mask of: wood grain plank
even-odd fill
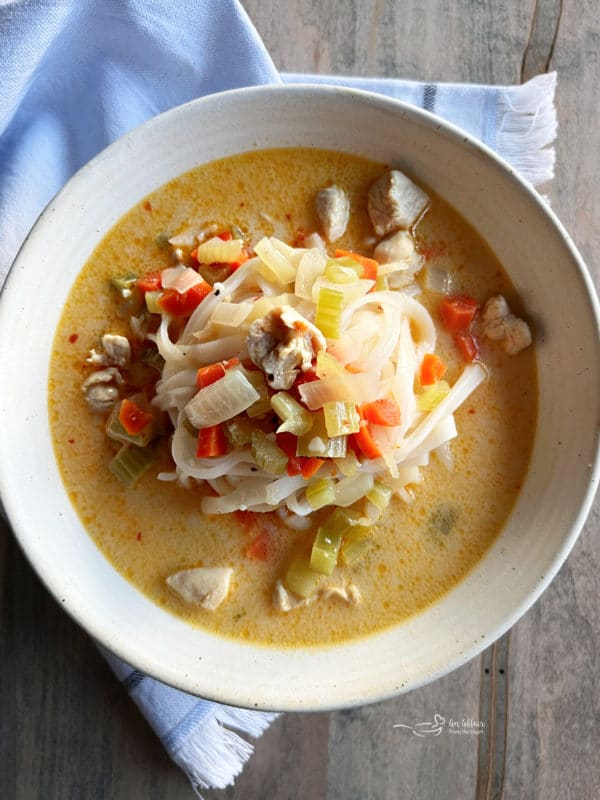
[[[510,636],[510,631],[483,653],[480,659],[480,694],[479,721],[485,724],[478,741],[478,762],[475,795],[476,800],[498,800],[502,797],[504,781],[507,735],[508,677],[508,656]]]
[[[600,563],[597,544],[600,533],[600,501],[597,497],[583,532],[569,558],[546,593],[511,632],[509,727],[505,797],[522,797],[525,786],[528,799],[557,798],[584,800],[600,797],[600,737],[597,726],[600,715],[600,607]],[[600,200],[597,188],[600,181],[600,111],[598,99],[600,27],[596,2],[565,2],[549,67],[558,71],[557,107],[559,119],[556,177],[549,192],[553,207],[580,248],[598,287],[600,272],[597,255],[600,250]]]
[[[479,719],[479,664],[474,660],[460,669],[431,684],[382,703],[332,714],[330,723],[328,800],[363,800],[370,797],[379,800],[396,800],[407,798],[467,798],[473,796],[477,770],[477,735],[464,732],[463,720]],[[440,735],[421,738],[405,728],[394,728],[396,724],[414,725],[421,722],[433,721],[436,713],[445,719]]]
[[[522,58],[531,26],[533,0],[503,2],[463,0],[409,0],[399,3],[388,0],[358,0],[323,3],[319,0],[289,0],[283,5],[277,0],[242,0],[244,6],[259,31],[277,66],[280,70],[359,75],[373,75],[420,80],[473,81],[488,83],[513,83],[519,80]]]
[[[241,798],[276,798],[280,800],[296,800],[303,797],[312,800],[326,800],[327,794],[328,747],[329,729],[329,713],[299,713],[282,715],[255,744],[255,753],[250,763],[238,778],[233,787],[220,791],[203,791],[204,800],[237,800]]]
[[[78,800],[159,800],[165,797],[175,800],[191,800],[193,794],[184,776],[169,760],[163,748],[100,656],[89,637],[68,618],[43,587],[11,538],[8,545],[6,568],[4,625],[1,639],[0,728],[3,746],[0,752],[0,796],[9,800],[64,800],[69,797]]]
[[[563,0],[536,0],[535,8],[528,40],[524,52],[521,70],[521,82],[527,81],[535,75],[547,72],[551,61],[558,33],[563,6]]]

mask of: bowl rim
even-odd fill
[[[151,128],[186,114],[188,110],[241,97],[263,99],[274,93],[290,97],[324,95],[344,95],[385,110],[402,113],[428,128],[478,151],[511,181],[515,182],[552,224],[569,253],[585,287],[591,313],[595,320],[596,330],[600,330],[600,306],[591,277],[579,252],[557,216],[535,189],[492,149],[458,127],[423,109],[395,99],[353,88],[308,84],[288,84],[248,87],[202,97],[176,107],[148,120],[117,139],[79,169],[46,205],[23,242],[14,260],[0,293],[0,327],[4,309],[11,300],[12,288],[17,282],[16,267],[27,254],[30,240],[44,226],[52,208],[63,201],[103,161]],[[584,497],[568,533],[543,577],[524,596],[522,601],[484,639],[463,650],[441,668],[433,671],[401,690],[397,688],[369,694],[367,702],[377,702],[433,681],[472,659],[509,629],[536,601],[553,579],[573,547],[582,529],[591,507],[600,477],[600,448],[597,436],[595,455]],[[63,603],[68,614],[94,638],[126,662],[137,665],[147,673],[168,684],[188,692],[197,693],[188,676],[179,675],[167,670],[158,670],[147,662],[144,653],[133,651],[123,636],[117,641],[100,617],[88,619],[74,603]],[[7,492],[6,475],[10,468],[7,459],[0,458],[0,496],[19,545],[45,586],[57,600],[65,596],[64,586],[58,586],[32,553],[27,530],[21,528],[17,501]],[[366,700],[358,696],[354,702],[330,700],[315,704],[277,703],[276,710],[328,710],[363,705]],[[232,700],[226,689],[223,693],[212,692],[202,696],[232,705]],[[258,700],[254,708],[273,709],[273,703]],[[596,347],[600,346],[597,336]]]

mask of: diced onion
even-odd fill
[[[172,268],[164,269],[161,273],[161,280],[163,288],[168,289],[173,289],[182,295],[191,288],[196,285],[203,282],[202,278],[194,269],[180,265]]]
[[[260,395],[240,370],[233,369],[226,372],[221,379],[199,391],[195,397],[185,406],[185,411],[191,424],[198,428],[210,427],[220,423],[246,410],[258,399]]]
[[[302,384],[298,389],[302,400],[311,411],[322,407],[327,402],[338,402],[353,401],[359,404],[367,402],[373,398],[373,387],[377,382],[377,376],[373,373],[362,373],[354,374],[348,373],[344,375],[330,377]]]

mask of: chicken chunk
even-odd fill
[[[111,409],[119,396],[119,392],[116,386],[123,384],[123,379],[119,371],[114,367],[110,367],[93,373],[82,383],[82,390],[86,396],[86,400],[93,410],[102,412]]]
[[[276,609],[280,611],[287,612],[296,608],[309,605],[312,600],[317,598],[314,594],[312,598],[300,598],[286,589],[280,579],[275,584],[273,595],[273,604]]]
[[[104,366],[116,365],[122,368],[128,367],[131,359],[131,349],[129,341],[126,337],[116,334],[107,333],[102,336],[102,348],[104,352],[99,353],[92,349],[87,361],[92,364]]]
[[[399,170],[390,170],[371,185],[368,194],[368,212],[376,234],[381,237],[401,229],[408,229],[417,219],[425,209],[429,201],[428,195]]]
[[[276,307],[263,317],[254,321],[250,326],[247,342],[248,353],[253,363],[264,371],[267,383],[274,389],[283,390],[291,388],[300,371],[308,371],[318,352],[326,348],[326,341],[322,333],[311,323],[289,306],[285,305]]]
[[[198,605],[208,610],[213,611],[225,600],[229,592],[230,585],[233,569],[229,568],[210,567],[201,567],[181,571],[169,576],[166,580],[167,584],[187,603]]]
[[[482,317],[484,335],[492,340],[499,341],[506,353],[510,355],[515,355],[530,345],[532,341],[531,330],[526,322],[512,313],[508,304],[503,296],[499,295],[489,299],[485,304]]]
[[[360,591],[356,585],[337,575],[334,575],[327,579],[316,592],[307,598],[300,598],[286,589],[281,580],[276,582],[273,594],[273,605],[278,611],[288,612],[297,608],[307,606],[319,600],[339,599],[351,605],[357,605],[362,599]]]
[[[348,197],[342,189],[334,185],[323,189],[319,191],[316,197],[315,204],[317,214],[321,222],[326,239],[333,242],[340,238],[345,232],[349,219],[350,205]]]
[[[393,266],[397,269],[389,273],[390,287],[395,289],[403,287],[412,280],[423,264],[423,259],[416,251],[415,243],[411,234],[405,230],[401,230],[392,234],[378,244],[374,251],[373,256],[380,264]]]

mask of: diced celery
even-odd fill
[[[379,275],[376,280],[375,284],[374,291],[385,291],[389,290],[389,284],[388,279],[386,275]]]
[[[169,234],[165,232],[162,232],[155,237],[154,241],[156,245],[162,248],[166,248],[170,246],[169,238],[170,238]]]
[[[359,432],[360,428],[360,418],[354,402],[326,402],[323,407],[326,430],[329,437],[334,437],[346,435]]]
[[[138,277],[134,274],[129,274],[125,276],[114,277],[110,279],[110,286],[122,299],[126,299],[130,298],[134,289]]]
[[[151,292],[145,292],[145,301],[147,310],[151,313],[156,313],[160,314],[162,310],[158,302],[163,293],[159,291],[153,291]]]
[[[346,456],[347,448],[347,437],[343,436],[329,437],[326,429],[323,409],[319,409],[311,414],[313,425],[310,431],[298,438],[297,451],[297,455],[310,457],[331,458],[342,458]]]
[[[156,348],[157,347],[147,347],[142,350],[139,357],[140,361],[155,369],[159,372],[162,373],[165,361]]]
[[[444,535],[448,535],[454,527],[459,517],[459,513],[455,507],[448,505],[441,504],[434,510],[429,519],[430,526],[436,531]]]
[[[334,502],[335,498],[335,486],[334,481],[330,478],[323,478],[309,485],[306,490],[306,499],[309,505],[315,510],[321,508]]]
[[[236,417],[229,420],[224,423],[224,430],[227,440],[235,447],[242,447],[252,442],[252,434],[256,427],[247,419],[243,417]]]
[[[307,598],[315,593],[322,578],[320,574],[310,569],[308,559],[304,556],[297,556],[291,564],[283,580],[284,587],[289,591],[303,598]]]
[[[373,541],[368,534],[360,536],[345,538],[341,546],[339,556],[340,563],[345,566],[350,566],[356,563],[373,545]],[[367,527],[365,530],[369,530]]]
[[[135,447],[125,443],[109,463],[109,468],[115,477],[131,489],[137,481],[148,468],[155,459],[155,454],[151,447]]]
[[[291,395],[286,392],[279,392],[270,397],[270,402],[273,409],[283,422],[277,429],[278,433],[285,432],[289,432],[297,436],[305,434],[312,428],[313,424],[312,414],[297,402]]]
[[[145,426],[143,430],[137,434],[128,434],[119,419],[119,414],[122,402],[114,406],[108,419],[106,425],[106,433],[109,438],[123,443],[130,444],[140,447],[146,447],[155,435],[155,426],[154,422]]]
[[[247,379],[259,395],[259,398],[245,411],[250,418],[256,418],[270,411],[271,407],[270,399],[266,383],[263,374],[258,371],[252,371],[248,370],[244,372]]]
[[[252,455],[258,467],[269,474],[276,475],[281,475],[285,473],[288,459],[286,454],[278,446],[275,441],[268,438],[265,433],[259,430],[253,430],[251,440]]]
[[[343,293],[337,290],[326,287],[322,287],[319,292],[318,297],[315,324],[327,338],[335,339],[339,338],[341,331],[341,316],[344,297]]]
[[[366,498],[374,504],[378,509],[382,510],[386,508],[390,501],[392,493],[392,488],[379,481],[375,481],[373,487],[366,493]]]
[[[350,256],[342,256],[334,259],[328,259],[328,263],[333,262],[338,265],[351,270],[356,274],[357,278],[363,278],[364,269],[362,265],[355,259]]]
[[[337,564],[338,553],[341,545],[342,537],[340,533],[322,528],[319,528],[311,551],[310,566],[311,570],[326,575],[331,575]]]
[[[316,371],[317,377],[321,379],[333,376],[338,376],[346,374],[344,368],[337,359],[324,350],[317,352]]]
[[[348,450],[346,456],[343,458],[336,458],[335,463],[342,474],[346,477],[353,477],[358,474],[360,467],[360,463],[356,455],[353,450]]]
[[[336,508],[321,527],[327,533],[338,533],[344,538],[348,537],[351,533],[354,536],[367,536],[371,528],[363,524],[364,517],[357,510],[346,508]]]
[[[421,394],[417,395],[417,406],[420,411],[432,411],[450,391],[450,386],[446,381],[440,380],[434,384],[425,388]]]
[[[341,265],[337,259],[328,259],[324,274],[325,279],[334,283],[343,284],[356,283],[359,277],[356,271],[352,267]]]

